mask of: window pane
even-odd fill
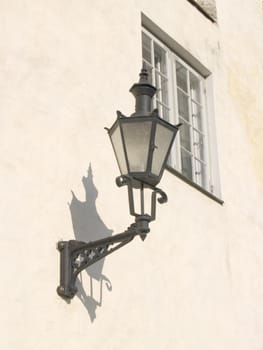
[[[160,117],[163,118],[163,111],[162,104],[161,103],[157,101],[156,104],[156,108],[157,106],[158,112]]]
[[[142,33],[142,51],[143,59],[145,59],[148,63],[152,63],[151,54],[151,39],[144,33]]]
[[[180,130],[179,136],[180,134],[180,140],[181,146],[182,146],[187,149],[187,150],[191,152],[191,147],[190,130],[190,126],[181,119],[179,119],[179,122],[182,123],[182,127],[181,125]]]
[[[204,161],[204,139],[203,135],[198,132],[195,129],[193,133],[194,137],[194,151],[195,157]]]
[[[153,85],[153,80],[152,76],[153,74],[153,70],[151,66],[150,64],[149,66],[149,64],[145,62],[146,67],[148,74],[148,79],[151,85],[152,83]]]
[[[169,122],[169,109],[163,105],[162,105],[158,100],[156,104],[159,114],[159,116],[165,120]]]
[[[161,77],[161,94],[162,102],[167,105],[168,105],[168,85],[167,87],[168,83],[166,78]]]
[[[190,72],[190,84],[191,98],[196,101],[200,103],[201,99],[200,90],[200,82],[199,78]]]
[[[163,106],[163,111],[162,118],[167,121],[169,122],[169,109]]]
[[[178,89],[177,89],[178,107],[180,117],[184,118],[185,120],[189,121],[189,111],[188,100],[188,96],[186,96],[183,92]]]
[[[193,125],[195,128],[201,131],[203,131],[202,113],[202,107],[197,104],[194,102],[192,102],[192,109]]]
[[[205,164],[202,163],[197,160],[195,160],[195,182],[199,185],[204,187],[205,185]]]
[[[187,86],[187,72],[186,68],[177,61],[176,62],[176,73],[177,85],[186,92],[188,91]]]
[[[163,77],[156,71],[156,75],[155,73],[156,79],[156,85],[157,91],[156,96],[159,101],[167,105],[168,105],[168,94],[167,79]]]
[[[191,154],[190,154],[183,149],[181,149],[181,153],[182,167],[182,174],[189,178],[190,179],[192,179],[192,158]]]
[[[155,69],[156,69],[161,72],[161,73],[166,75],[166,54],[165,50],[162,49],[158,44],[154,43],[154,63]]]

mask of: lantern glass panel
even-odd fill
[[[155,142],[155,146],[153,154],[152,167],[151,172],[155,175],[159,176],[162,169],[164,165],[164,162],[172,140],[173,139],[174,131],[173,131],[165,126],[158,123],[157,123],[156,127]]]
[[[124,122],[122,125],[123,131],[123,135],[125,142],[127,155],[129,166],[129,172],[145,172],[147,168],[147,164],[148,158],[151,133],[152,121],[140,121],[136,122],[132,121],[133,122]]]
[[[112,135],[110,135],[113,146],[118,164],[120,169],[121,174],[127,174],[127,166],[125,158],[124,150],[121,136],[120,127],[118,123],[117,125],[111,134]]]

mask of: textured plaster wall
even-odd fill
[[[263,67],[263,16],[260,1],[217,0],[218,24],[213,24],[185,0],[171,1],[95,1],[81,0],[76,3],[66,0],[0,1],[0,121],[1,207],[1,252],[0,349],[43,350],[49,349],[66,350],[77,347],[93,349],[140,349],[215,350],[220,349],[259,350],[263,348],[263,254],[262,184],[263,178],[262,157]],[[206,66],[213,74],[216,126],[223,199],[225,203],[221,206],[166,171],[161,186],[168,194],[170,202],[157,208],[157,221],[151,225],[151,232],[143,243],[138,239],[105,260],[103,264],[82,273],[78,296],[68,305],[55,292],[58,282],[59,255],[55,248],[58,240],[84,237],[87,231],[87,241],[123,231],[131,222],[128,212],[126,191],[115,186],[114,179],[119,173],[108,138],[103,128],[112,124],[117,108],[128,115],[133,111],[134,101],[128,91],[133,82],[137,80],[141,62],[140,33],[141,11],[146,15]]]

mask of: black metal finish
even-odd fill
[[[116,178],[116,183],[118,187],[123,187],[121,186],[127,185],[128,191],[129,206],[130,214],[136,218],[138,220],[142,217],[147,217],[149,218],[148,222],[154,221],[156,217],[156,198],[160,204],[166,203],[168,200],[168,198],[164,191],[156,187],[150,185],[141,181],[137,180],[140,184],[141,186],[140,191],[141,189],[141,211],[140,213],[136,213],[134,207],[134,199],[133,192],[134,188],[133,184],[134,178],[122,175]],[[144,209],[144,189],[149,187],[152,189],[151,202],[151,214],[145,214]],[[158,200],[157,198],[157,193],[159,196]]]
[[[117,110],[117,118],[111,128],[105,128],[108,132],[120,170],[122,175],[131,177],[133,183],[133,187],[140,188],[140,181],[151,187],[157,185],[160,181],[175,138],[181,124],[175,125],[170,124],[159,116],[158,109],[152,110],[152,99],[157,89],[149,83],[147,70],[144,65],[141,71],[139,82],[135,84],[131,87],[130,91],[134,96],[136,100],[135,111],[130,117],[127,117]],[[135,123],[139,128],[141,123],[143,124],[146,122],[151,123],[151,130],[148,148],[146,168],[139,172],[135,172],[131,169],[128,155],[126,142],[124,134],[124,127]],[[152,164],[155,148],[156,150],[155,139],[157,125],[161,125],[172,132],[173,136],[171,140],[164,160],[161,168],[159,174],[152,174]],[[121,168],[112,138],[112,136],[116,130],[118,127],[120,131],[121,143],[120,147],[122,147],[125,164],[127,169],[126,173],[123,173]]]
[[[110,136],[117,126],[119,124],[124,153],[128,171],[128,175],[132,178],[134,187],[140,187],[140,183],[137,183],[136,178],[139,182],[143,182],[150,187],[156,186],[160,181],[162,177],[169,154],[178,130],[182,124],[180,123],[174,126],[167,122],[163,119],[159,117],[157,108],[151,112],[150,116],[142,116],[134,115],[131,117],[127,117],[123,115],[120,111],[117,111],[117,119],[111,128],[107,129]],[[123,134],[123,127],[126,123],[129,124],[137,123],[140,122],[152,122],[151,133],[149,148],[149,152],[147,164],[145,171],[137,172],[131,171],[126,148],[124,135]],[[154,150],[155,150],[155,136],[157,123],[169,129],[173,132],[173,137],[171,140],[162,169],[158,175],[152,173],[151,169]],[[113,147],[117,161],[118,159],[115,150],[113,145]],[[126,173],[122,175],[127,176]]]
[[[136,102],[135,108],[135,112],[130,116],[150,116],[152,112],[152,98],[155,94],[156,92],[156,88],[149,83],[147,69],[145,63],[143,63],[143,67],[140,74],[140,78],[139,83],[136,83],[131,87],[130,92],[134,95]]]
[[[156,199],[161,204],[168,202],[168,198],[164,191],[158,188],[142,182],[130,177],[126,176],[120,176],[116,178],[116,183],[118,187],[123,187],[121,186],[127,185],[128,192],[129,208],[130,214],[135,217],[135,221],[137,225],[137,229],[141,231],[140,236],[142,240],[145,240],[147,232],[150,232],[149,225],[150,222],[155,220],[156,216]],[[134,203],[134,197],[133,192],[136,187],[134,187],[134,180],[137,180],[138,183],[140,183],[140,206],[141,210],[139,213],[135,212]],[[145,213],[144,204],[145,198],[145,192],[144,194],[145,189],[150,187],[152,191],[151,198],[151,213],[149,214]],[[159,196],[157,199],[157,195]]]
[[[156,214],[156,199],[160,203],[164,203],[168,200],[166,194],[160,189],[155,186],[160,181],[168,155],[179,126],[174,126],[168,123],[159,117],[157,110],[151,111],[152,98],[157,89],[149,83],[147,71],[144,66],[140,75],[140,81],[132,86],[131,91],[136,99],[136,110],[132,117],[128,118],[117,112],[117,120],[108,131],[110,135],[119,127],[123,146],[123,150],[127,165],[127,174],[123,174],[116,179],[118,187],[127,186],[129,203],[130,214],[135,217],[135,222],[122,233],[106,238],[92,242],[85,242],[73,240],[58,242],[57,247],[60,253],[60,284],[57,289],[57,292],[62,298],[69,299],[73,298],[77,291],[75,284],[78,274],[83,270],[132,241],[135,236],[139,235],[143,241],[150,231],[149,227],[149,223],[155,220]],[[151,135],[148,154],[147,155],[147,169],[143,172],[130,172],[127,152],[123,135],[122,124],[129,123],[139,123],[146,121],[151,123]],[[173,132],[173,136],[166,155],[162,164],[162,167],[158,175],[151,173],[151,166],[154,149],[155,149],[154,140],[157,123],[161,125]],[[151,196],[151,206],[150,213],[145,213],[145,189],[152,191]],[[140,193],[140,212],[135,211],[134,198],[133,191],[139,189]],[[114,149],[115,155],[117,151]]]
[[[132,241],[136,235],[139,235],[143,241],[150,231],[149,227],[149,223],[155,220],[156,214],[156,198],[160,204],[167,202],[167,197],[165,193],[158,188],[152,187],[151,206],[151,214],[144,213],[144,186],[142,183],[141,194],[141,213],[136,213],[134,209],[134,203],[133,190],[131,178],[122,176],[121,176],[116,179],[116,184],[120,187],[127,185],[128,191],[129,204],[130,214],[135,217],[135,223],[129,226],[125,232],[106,238],[88,243],[74,240],[58,242],[57,247],[60,252],[60,284],[57,289],[57,293],[62,297],[66,299],[70,299],[74,297],[77,292],[75,284],[78,274],[83,270]],[[157,194],[160,197],[157,199]]]
[[[138,229],[136,224],[133,224],[124,232],[111,237],[87,243],[74,240],[58,242],[57,248],[60,252],[60,284],[57,289],[57,293],[63,298],[70,299],[77,293],[77,289],[75,285],[76,279],[79,273],[86,268],[130,242],[136,235],[141,233]]]

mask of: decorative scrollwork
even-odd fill
[[[71,262],[73,272],[73,276],[77,277],[80,272],[97,261],[103,258],[119,248],[124,245],[130,242],[134,237],[134,235],[128,235],[117,241],[110,241],[111,238],[115,238],[114,236],[109,238],[107,243],[99,245],[94,247],[89,246],[94,245],[93,242],[85,244],[82,248],[77,250],[76,252],[72,251]]]
[[[161,197],[157,198],[157,199],[160,204],[166,203],[168,200],[168,198],[165,192],[158,188],[155,188],[154,191]]]
[[[122,176],[118,176],[115,181],[116,181],[116,185],[119,187],[122,187],[129,184],[131,181],[131,180],[128,176],[120,175]]]
[[[138,235],[144,240],[149,230],[149,222],[154,221],[156,214],[156,200],[161,204],[167,202],[167,196],[164,191],[158,188],[142,182],[141,190],[141,212],[137,213],[134,209],[133,188],[132,178],[122,175],[116,178],[116,184],[120,187],[127,185],[128,191],[130,214],[135,216],[135,222],[127,228],[127,230],[122,233],[99,240],[88,243],[74,240],[59,242],[58,247],[61,258],[60,284],[57,290],[58,294],[64,298],[73,298],[77,291],[75,283],[78,275],[81,271],[120,248],[132,241],[135,236]],[[151,211],[150,215],[144,212],[144,187],[152,189],[151,202]]]
[[[57,291],[60,296],[64,298],[73,298],[77,291],[75,284],[78,274],[84,269],[132,241],[135,236],[141,233],[135,222],[124,232],[119,234],[96,241],[87,243],[73,240],[59,242],[57,247],[60,252],[61,258],[60,284]]]

